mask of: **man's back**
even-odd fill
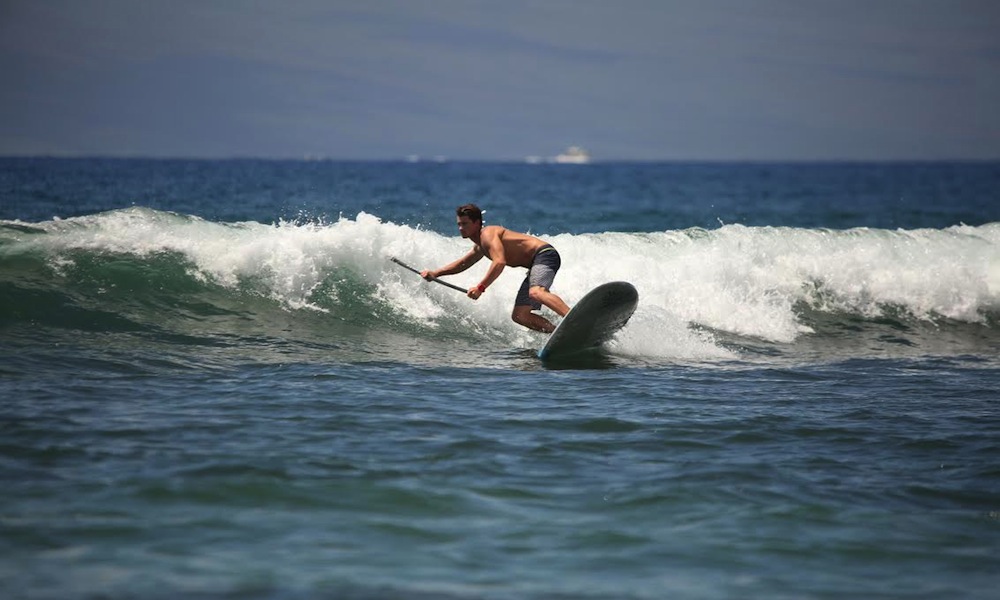
[[[499,237],[504,249],[505,259],[508,266],[530,268],[533,258],[538,249],[548,244],[544,241],[535,237],[498,226],[483,226],[480,243],[480,247],[488,258],[492,259],[488,252],[488,246],[494,236]]]

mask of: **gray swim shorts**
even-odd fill
[[[525,279],[520,288],[515,300],[515,306],[531,306],[533,310],[538,310],[542,306],[540,302],[532,301],[529,295],[529,288],[539,286],[549,290],[553,282],[556,274],[561,265],[560,256],[554,247],[550,245],[540,247],[534,256],[532,264]]]

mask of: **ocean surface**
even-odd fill
[[[1000,584],[1000,163],[774,164],[616,164],[568,165],[3,158],[0,165],[0,596],[6,598],[476,599],[995,598]],[[534,355],[546,338],[512,323],[509,312],[524,269],[508,269],[478,302],[415,276],[388,259],[430,269],[452,261],[469,248],[455,228],[454,206],[471,201],[486,209],[485,221],[538,235],[558,247],[564,262],[552,289],[572,304],[600,282],[625,279],[639,288],[639,308],[604,353],[546,365]],[[461,286],[476,285],[485,262],[447,280]]]

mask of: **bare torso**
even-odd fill
[[[506,263],[509,266],[530,268],[535,254],[540,248],[548,244],[544,240],[525,234],[510,230],[495,225],[483,227],[478,243],[478,247],[486,257],[492,259],[489,252],[489,247],[494,237],[498,237],[503,247],[503,251]]]

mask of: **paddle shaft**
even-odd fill
[[[453,284],[441,280],[437,278],[432,278],[431,281],[438,283],[442,285],[463,293],[463,294],[467,293],[467,290]],[[395,263],[408,270],[419,275],[420,271],[410,266],[394,257],[391,257],[390,260]]]

